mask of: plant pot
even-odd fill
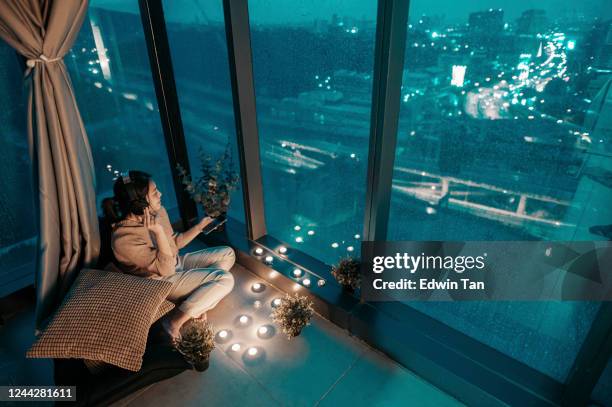
[[[301,328],[297,329],[293,335],[291,336],[291,340],[292,339],[300,335],[303,328],[302,326]]]
[[[197,371],[202,372],[208,369],[209,365],[209,358],[207,358],[193,363],[193,368]]]

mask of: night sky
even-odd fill
[[[581,15],[590,18],[597,16],[603,19],[612,18],[612,2],[608,0],[538,0],[472,0],[461,2],[454,0],[443,0],[432,2],[424,0],[411,0],[410,5],[411,20],[425,14],[431,16],[445,16],[448,23],[466,22],[469,13],[494,8],[503,8],[506,20],[515,20],[524,10],[537,8],[546,10],[548,16],[554,18]],[[375,19],[376,9],[376,0],[251,0],[250,5],[251,18],[259,23],[303,23],[318,19],[329,20],[333,14],[358,18]],[[208,20],[219,21],[223,19],[221,1],[199,0],[173,0],[172,12],[167,15],[168,21],[194,22],[206,20],[201,17],[204,13]],[[137,1],[127,2],[123,0],[91,0],[91,6],[126,11],[137,11]],[[279,8],[280,3],[286,7]]]

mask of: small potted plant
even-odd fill
[[[341,259],[338,264],[334,265],[331,273],[344,290],[352,294],[360,285],[361,281],[360,266],[360,262],[354,258],[346,257],[348,258]]]
[[[214,334],[212,326],[208,322],[198,319],[193,319],[184,326],[181,331],[181,338],[175,343],[175,347],[193,367],[196,371],[203,371],[207,369],[209,365],[209,360],[210,354],[215,347],[214,338]]]
[[[273,321],[278,324],[290,340],[299,335],[304,327],[310,324],[310,321],[314,313],[313,307],[313,303],[307,296],[301,296],[297,293],[293,296],[286,294],[279,305],[273,311],[271,315]]]
[[[239,177],[236,171],[233,170],[233,163],[230,144],[228,143],[222,156],[215,161],[210,155],[206,154],[201,147],[199,153],[201,164],[201,176],[194,180],[180,164],[177,164],[177,169],[180,180],[185,185],[185,189],[196,203],[201,205],[206,215],[214,218],[225,217],[227,213],[230,202],[230,198],[231,192],[237,188]]]

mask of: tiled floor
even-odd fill
[[[270,319],[271,301],[282,294],[268,285],[262,293],[253,293],[249,287],[258,279],[251,273],[239,265],[232,270],[236,280],[235,289],[207,316],[217,330],[224,329],[232,331],[226,343],[218,343],[212,354],[210,368],[205,372],[187,371],[179,375],[141,390],[118,402],[116,406],[275,406],[328,406],[349,404],[353,406],[385,406],[408,405],[431,406],[452,406],[461,405],[454,399],[328,321],[318,316],[313,317],[312,325],[305,328],[300,336],[290,341],[276,329]],[[33,339],[32,332],[33,317],[31,311],[12,319],[4,328],[0,328],[0,384],[51,384],[51,364],[43,360],[26,360],[21,357]],[[256,329],[265,324],[274,332],[270,338],[264,339],[258,337]],[[257,358],[249,358],[245,350],[251,346],[258,347]],[[250,323],[242,327],[237,321],[237,317],[244,314],[250,317]],[[231,351],[230,346],[235,343],[242,344],[239,352]],[[261,308],[254,307],[255,299],[261,301]]]

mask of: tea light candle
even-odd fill
[[[246,315],[242,315],[241,317],[240,315],[239,322],[242,324],[246,324],[248,321],[248,317]]]
[[[260,247],[259,247],[255,249],[255,253],[258,255],[259,255],[263,254],[263,249]]]
[[[278,252],[282,254],[286,254],[287,252],[287,248],[285,246],[281,246],[278,248]]]
[[[320,287],[324,286],[326,282],[325,281],[324,279],[319,279],[317,283],[318,286]]]
[[[228,335],[228,332],[226,330],[223,330],[219,331],[218,335],[221,339],[225,339]]]
[[[237,343],[236,343],[231,346],[231,350],[236,352],[240,350],[241,349],[241,345]]]
[[[249,356],[253,356],[257,355],[258,351],[257,348],[253,347],[250,347],[248,350],[248,354]]]
[[[296,277],[300,277],[302,274],[302,270],[298,268],[295,268],[293,271],[293,275]]]
[[[252,286],[252,290],[258,292],[256,291],[260,291],[262,289],[262,285],[259,283],[254,283]]]
[[[310,287],[311,282],[312,281],[308,278],[305,278],[302,282],[304,286],[308,287],[309,285]]]
[[[268,263],[272,263],[273,261],[273,256],[268,255],[268,256],[265,257],[265,261]]]
[[[262,326],[258,329],[258,333],[261,335],[265,335],[268,331],[268,328],[266,326]]]
[[[283,301],[279,298],[277,298],[273,300],[273,306],[276,307],[280,306],[281,305],[281,301]]]
[[[257,309],[261,308],[262,305],[260,300],[255,300],[253,306]]]

